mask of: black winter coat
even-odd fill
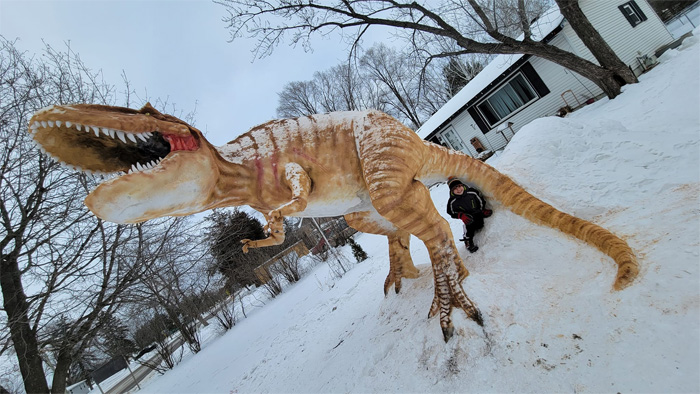
[[[483,217],[483,210],[486,209],[486,202],[477,188],[465,187],[464,192],[460,195],[456,195],[451,192],[447,205],[447,213],[453,218],[458,218],[458,213],[465,213],[474,217]]]

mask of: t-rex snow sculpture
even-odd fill
[[[244,240],[244,249],[279,244],[284,240],[283,219],[286,215],[311,217],[344,215],[349,225],[360,231],[386,235],[389,241],[390,271],[384,285],[385,292],[393,284],[398,293],[402,278],[415,278],[418,273],[409,254],[410,233],[424,242],[430,254],[434,276],[435,294],[429,316],[440,313],[440,324],[446,341],[451,337],[454,329],[450,317],[453,305],[462,309],[480,325],[481,315],[460,284],[468,274],[456,248],[450,228],[433,205],[426,185],[454,176],[474,184],[486,194],[514,212],[536,222],[553,227],[595,246],[614,259],[619,266],[614,288],[618,290],[628,286],[639,272],[636,258],[625,242],[601,227],[559,211],[534,197],[511,180],[488,165],[462,154],[422,140],[417,134],[388,115],[375,111],[335,113],[269,122],[254,128],[224,146],[214,147],[205,139],[200,131],[175,117],[158,112],[148,104],[139,110],[117,107],[80,104],[50,107],[37,112],[30,121],[29,132],[45,153],[77,170],[101,173],[127,173],[99,185],[84,202],[99,218],[119,223],[134,223],[168,215],[187,215],[218,207],[248,205],[264,214],[270,236],[261,240]]]

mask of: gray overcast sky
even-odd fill
[[[43,48],[42,39],[57,50],[64,50],[66,41],[93,72],[102,69],[106,82],[120,86],[122,69],[140,98],[165,99],[187,113],[197,104],[197,125],[214,145],[222,145],[253,126],[276,117],[277,94],[286,82],[311,79],[314,72],[326,69],[344,60],[347,46],[337,36],[315,40],[312,53],[307,53],[300,47],[279,46],[270,57],[254,60],[251,51],[255,42],[239,39],[229,44],[229,33],[221,19],[227,15],[225,8],[206,0],[175,1],[171,0],[131,1],[65,1],[0,0],[0,34],[9,40],[20,39],[16,44],[18,49],[38,54]]]

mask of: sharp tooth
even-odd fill
[[[48,127],[48,123],[46,121],[42,121],[40,122],[43,127],[46,128]]]
[[[145,142],[147,142],[147,138],[145,134],[144,133],[140,133],[136,135],[138,138]]]
[[[152,168],[156,166],[157,166],[158,163],[154,160],[150,162]]]
[[[54,128],[52,127],[54,127],[54,122],[52,121],[48,121],[49,128],[50,127]]]
[[[68,121],[65,122],[66,127],[70,128],[71,126],[72,128],[72,123]]]
[[[132,142],[136,143],[137,141],[136,142],[136,137],[132,134],[131,133],[127,133],[126,135]]]
[[[100,129],[98,127],[94,126],[89,126],[94,132],[97,137],[99,137],[99,133]]]
[[[138,171],[142,171],[143,169],[143,168],[139,162],[138,164],[137,162],[136,167]]]
[[[110,137],[113,138],[115,138],[116,134],[115,130],[113,129],[108,129]]]
[[[111,130],[107,128],[103,128],[101,130],[102,132],[105,136],[109,136],[110,135],[109,131]]]
[[[56,125],[59,127],[63,126],[62,125],[62,122],[60,121],[56,121]]]
[[[76,128],[78,131],[82,131],[83,125],[79,124],[76,124]]]
[[[135,164],[134,166],[132,163],[131,170],[133,172],[137,172],[138,170]]]
[[[118,137],[121,140],[125,143],[126,143],[126,141],[124,132],[123,132],[119,130],[115,130]]]
[[[40,123],[35,121],[30,127],[33,129],[37,129],[41,126]]]

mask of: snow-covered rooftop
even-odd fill
[[[510,54],[508,55],[499,55],[492,61],[475,77],[443,106],[416,131],[421,138],[425,138],[439,127],[450,117],[458,111],[480,92],[518,60],[524,56],[523,54]],[[559,26],[564,18],[556,5],[547,11],[531,26],[532,36],[533,40],[542,40]],[[522,39],[522,36],[517,39]]]

